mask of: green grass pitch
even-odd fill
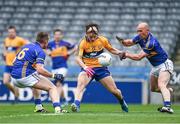
[[[51,113],[44,114],[36,113],[33,112],[34,106],[33,104],[17,104],[13,105],[7,104],[0,104],[0,123],[180,123],[180,105],[173,105],[173,108],[175,112],[174,114],[162,113],[158,112],[157,109],[158,105],[129,105],[129,113],[123,113],[120,108],[121,107],[117,104],[82,104],[80,113],[72,113],[72,112],[60,115],[56,115],[53,113],[53,109],[51,105],[52,104],[44,104],[45,108]],[[70,110],[70,106],[68,106],[67,109]]]

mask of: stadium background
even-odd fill
[[[52,39],[52,30],[55,28],[60,28],[64,30],[65,34],[64,39],[73,43],[77,43],[81,39],[84,34],[84,25],[90,22],[95,22],[99,24],[101,34],[107,37],[113,45],[120,49],[128,50],[135,53],[139,52],[140,48],[136,46],[129,48],[124,48],[116,42],[115,36],[118,35],[124,38],[132,38],[136,33],[136,25],[140,22],[145,21],[149,23],[153,34],[157,37],[161,44],[175,64],[175,73],[170,84],[174,87],[174,91],[172,99],[174,103],[180,103],[180,36],[180,0],[85,0],[87,1],[79,0],[26,0],[0,0],[0,52],[2,53],[3,40],[8,35],[6,30],[9,25],[15,25],[18,31],[18,35],[30,41],[34,41],[37,31],[46,31],[50,33]],[[162,103],[162,98],[157,94],[149,92],[149,80],[148,75],[150,71],[150,66],[146,59],[137,62],[127,59],[120,62],[118,57],[113,56],[113,64],[109,67],[116,82],[123,92],[129,103],[141,103],[145,104],[150,103]],[[84,98],[84,102],[103,103],[115,102],[106,90],[102,89],[98,92],[93,94],[96,88],[101,88],[98,83],[93,82],[88,88]],[[69,70],[66,85],[67,97],[70,97],[72,102],[76,78],[80,70],[74,61],[74,56],[70,57],[68,62],[69,66]],[[13,100],[13,95],[7,91],[1,81],[0,88],[0,102],[5,102]],[[32,97],[29,95],[31,90],[27,88],[25,90],[21,90],[21,101],[25,101],[27,102],[32,101]],[[0,66],[0,75],[2,79],[4,65],[3,60],[1,57]],[[51,60],[47,56],[46,62],[46,66],[50,71],[51,65]],[[44,100],[48,100],[46,92],[43,96]],[[104,101],[103,93],[108,94]],[[91,98],[92,101],[88,101],[87,98]],[[100,97],[99,101],[95,101]]]

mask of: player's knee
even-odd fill
[[[51,85],[48,90],[48,91],[53,90],[57,90],[56,86],[55,85]]]
[[[159,84],[158,82],[158,87],[159,89],[166,88],[166,84],[165,86],[164,82],[160,82]]]
[[[111,88],[110,91],[112,94],[117,95],[120,93],[120,90],[116,88]]]
[[[59,82],[57,82],[56,85],[58,87],[62,87],[62,84]]]
[[[85,84],[84,83],[80,83],[77,85],[77,89],[84,89],[85,88]]]

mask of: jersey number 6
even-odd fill
[[[21,51],[18,55],[17,57],[19,60],[23,59],[25,55],[25,51],[28,51],[29,49],[30,48],[25,48],[22,50]]]

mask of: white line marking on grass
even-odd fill
[[[141,114],[134,112],[132,113],[64,113],[66,114],[62,113],[56,114],[55,113],[51,113],[37,114],[24,114],[12,115],[0,116],[0,119],[9,118],[23,117],[36,116],[57,116],[61,115],[68,116],[81,116],[102,117],[108,116],[109,117],[129,117],[127,116],[132,117],[139,117],[137,118],[142,117],[146,118],[153,117],[166,117],[164,118],[168,117],[173,118],[180,117],[180,115],[178,114],[174,114],[162,113],[156,114],[156,113],[155,111],[153,115],[152,112],[144,112]],[[145,113],[149,113],[150,114],[145,114]]]
[[[149,115],[143,113],[141,114],[137,113],[139,114],[135,113],[72,113],[68,114],[65,115],[69,116],[88,116],[103,117],[107,116],[110,117],[116,117],[114,116],[119,117],[139,117],[137,118],[142,117],[148,118],[151,117],[166,117],[164,118],[168,117],[172,117],[174,118],[176,117],[180,117],[180,115],[176,114],[161,113],[157,114],[154,113],[153,115],[152,113],[148,114]]]
[[[28,117],[34,115],[32,114],[19,114],[17,115],[10,115],[4,116],[0,116],[0,119],[6,118],[10,118],[23,117]]]
[[[23,117],[36,116],[53,116],[64,115],[64,113],[54,114],[56,113],[49,113],[45,114],[46,113],[42,114],[24,114],[12,115],[0,116],[0,119],[6,118],[10,118]]]
[[[8,115],[0,116],[0,119],[6,118],[10,118],[23,117],[36,116],[53,116],[64,115],[64,113],[58,113],[60,114],[53,113],[49,113],[45,114],[46,113],[42,114],[24,114],[12,115]],[[65,113],[65,115],[66,115],[66,114]],[[71,115],[72,115],[72,114],[71,113]]]

